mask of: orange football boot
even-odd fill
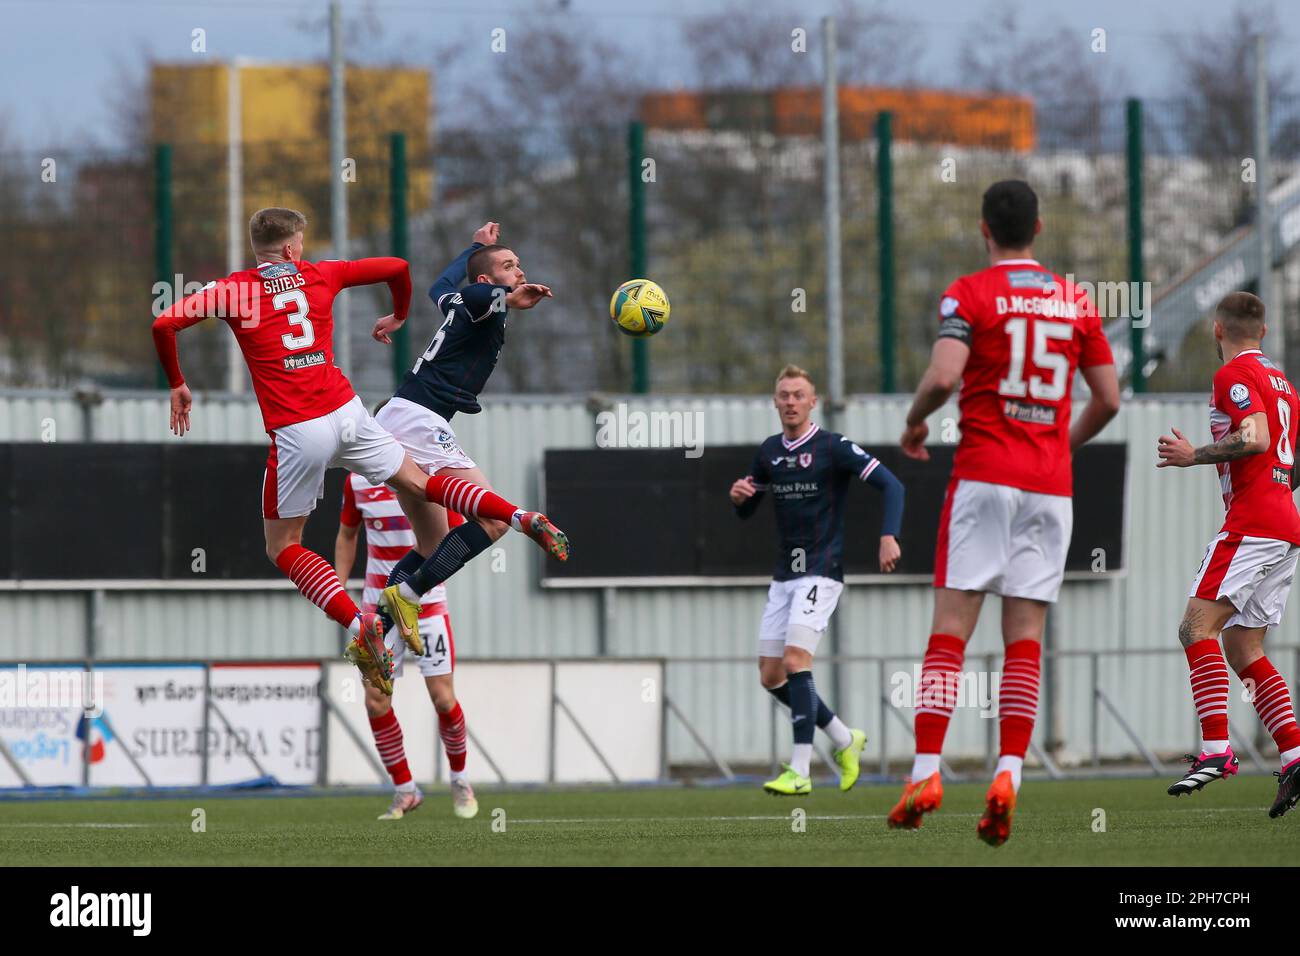
[[[1012,817],[1015,808],[1017,796],[1010,771],[1003,771],[996,776],[986,796],[987,806],[984,814],[977,826],[977,834],[981,840],[995,847],[1003,845],[1009,837]]]
[[[937,772],[916,783],[907,778],[902,796],[889,815],[887,820],[889,828],[917,829],[921,826],[924,814],[932,812],[940,808],[943,794],[940,773]]]

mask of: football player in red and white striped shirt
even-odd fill
[[[292,209],[270,208],[257,211],[250,221],[250,238],[257,265],[212,283],[160,313],[153,324],[154,344],[171,386],[171,428],[179,437],[189,430],[193,398],[179,367],[175,334],[211,316],[227,322],[244,355],[271,443],[263,486],[262,503],[267,555],[305,596],[354,636],[345,655],[359,667],[367,680],[391,694],[391,656],[383,651],[383,627],[377,614],[361,614],[327,560],[301,546],[302,528],[323,491],[324,473],[329,467],[342,467],[418,499],[445,505],[452,500],[464,515],[502,522],[548,546],[537,532],[533,516],[462,476],[427,475],[373,419],[334,362],[332,303],[344,288],[386,281],[393,297],[393,313],[380,319],[391,332],[405,321],[412,293],[406,260],[389,257],[315,263],[302,260],[306,217]],[[422,547],[436,548],[440,529],[416,528]],[[414,652],[424,650],[417,633],[408,638]]]
[[[1036,195],[1026,182],[1008,180],[992,184],[983,196],[980,226],[989,256],[990,268],[955,280],[940,301],[938,338],[907,418],[900,445],[907,456],[925,461],[926,418],[940,408],[958,385],[961,436],[941,517],[935,559],[933,626],[923,664],[915,721],[916,758],[902,797],[889,816],[889,826],[914,829],[941,804],[940,750],[955,705],[965,649],[976,625],[986,593],[1000,594],[1005,656],[999,692],[1000,757],[976,834],[990,845],[1001,845],[1008,838],[1026,752],[1036,719],[1042,638],[1048,606],[1057,599],[1072,531],[1072,455],[1119,411],[1119,387],[1112,355],[1097,314],[1082,291],[1032,258],[1032,242],[1041,229]],[[1078,369],[1093,393],[1080,416],[1071,422],[1073,380]]]
[[[1300,734],[1287,685],[1262,649],[1269,627],[1279,625],[1300,555],[1300,517],[1293,498],[1297,429],[1300,425],[1300,401],[1290,380],[1260,349],[1266,331],[1264,302],[1247,292],[1226,295],[1216,308],[1214,333],[1222,366],[1214,376],[1210,412],[1212,443],[1195,449],[1179,430],[1158,439],[1158,468],[1213,464],[1217,469],[1226,512],[1223,528],[1210,543],[1196,576],[1179,631],[1191,673],[1191,687],[1202,730],[1201,748],[1187,773],[1167,790],[1173,796],[1197,791],[1210,782],[1238,773],[1239,763],[1229,744],[1227,664],[1238,674],[1280,753],[1279,790],[1268,816],[1279,817],[1300,801]]]
[[[341,581],[347,581],[354,562],[361,526],[365,527],[367,550],[362,608],[366,613],[375,611],[389,575],[399,560],[417,545],[409,522],[391,488],[371,484],[356,474],[345,478],[340,523],[335,549],[335,568]],[[466,820],[477,815],[477,803],[465,769],[467,740],[463,711],[455,695],[453,681],[455,650],[444,585],[439,585],[422,596],[420,612],[421,630],[427,653],[415,657],[438,716],[439,731],[448,759],[454,813]],[[405,756],[402,731],[390,699],[376,688],[367,685],[365,705],[379,754],[396,787],[392,805],[379,819],[395,821],[418,807],[423,796],[414,782]],[[401,675],[405,646],[394,627],[385,640],[394,655],[394,677]],[[465,520],[458,512],[447,512],[448,522],[453,528]]]

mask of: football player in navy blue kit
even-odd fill
[[[450,489],[448,505],[468,519],[449,533],[444,509],[399,492],[398,498],[417,536],[417,547],[397,562],[381,595],[380,606],[415,653],[420,654],[419,615],[421,595],[443,582],[512,527],[527,535],[557,560],[567,560],[568,538],[541,513],[500,507],[485,475],[460,447],[449,420],[458,412],[474,415],[482,410],[477,398],[496,365],[504,340],[509,309],[528,310],[553,294],[547,286],[528,282],[517,254],[498,243],[500,224],[490,221],[476,231],[471,244],[441,274],[428,293],[444,320],[430,343],[375,421],[392,434],[426,473],[457,478],[457,486]],[[371,335],[386,344],[399,324],[382,318]]]
[[[763,785],[768,792],[785,796],[811,793],[810,765],[815,727],[821,727],[832,739],[842,792],[851,789],[859,774],[859,758],[867,738],[862,731],[847,727],[817,695],[812,674],[813,657],[844,587],[842,565],[845,494],[854,478],[876,486],[885,498],[878,562],[883,572],[893,572],[901,554],[898,540],[904,501],[904,487],[884,465],[846,437],[823,430],[809,419],[818,399],[814,383],[803,369],[787,364],[776,381],[774,403],[782,422],[782,432],[762,442],[749,475],[735,481],[729,493],[739,518],[752,516],[764,495],[772,495],[780,539],[775,571],[759,632],[759,664],[761,685],[790,710],[794,742],[792,759],[778,778]]]

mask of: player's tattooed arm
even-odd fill
[[[1243,419],[1240,427],[1217,441],[1198,448],[1194,447],[1178,429],[1173,428],[1173,437],[1161,436],[1158,442],[1158,467],[1186,467],[1199,464],[1212,464],[1232,461],[1265,451],[1269,444],[1267,422],[1262,412]]]
[[[1262,411],[1243,419],[1241,427],[1206,446],[1194,447],[1184,434],[1174,427],[1174,438],[1162,434],[1156,446],[1156,453],[1160,459],[1156,468],[1186,468],[1196,464],[1216,464],[1220,462],[1233,462],[1237,459],[1259,454],[1269,448],[1269,422]]]
[[[1256,445],[1256,429],[1253,419],[1247,417],[1238,430],[1230,433],[1219,441],[1194,449],[1194,461],[1198,464],[1216,463],[1235,460],[1258,452]]]

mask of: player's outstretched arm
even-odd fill
[[[1090,398],[1082,412],[1072,425],[1070,433],[1070,446],[1072,452],[1096,436],[1118,412],[1120,407],[1120,390],[1116,369],[1113,363],[1086,367],[1080,370],[1091,392]]]
[[[228,313],[237,315],[238,304],[237,300],[238,288],[234,283],[224,281],[210,283],[198,292],[186,297],[159,313],[152,325],[152,334],[155,348],[165,372],[171,389],[170,400],[170,428],[175,435],[182,436],[190,429],[190,414],[193,403],[192,395],[180,370],[176,337],[178,332],[210,317],[221,317]]]
[[[429,297],[438,308],[440,313],[445,313],[442,302],[443,297],[455,292],[466,279],[468,261],[473,252],[486,243],[474,241],[471,245],[461,252],[458,257],[449,264],[437,278],[429,290]]]
[[[553,297],[551,289],[547,286],[536,283],[524,283],[509,292],[504,299],[508,307],[518,309],[530,309],[545,298]]]
[[[899,443],[907,456],[919,460],[929,460],[929,455],[924,446],[928,431],[926,420],[930,414],[942,407],[960,383],[970,352],[969,346],[963,339],[941,335],[933,347],[930,363],[917,389],[912,406],[907,414],[905,429]]]
[[[1270,440],[1266,413],[1258,412],[1243,419],[1239,428],[1226,435],[1223,439],[1198,448],[1194,447],[1177,428],[1172,428],[1173,437],[1160,435],[1157,450],[1159,461],[1156,467],[1187,467],[1199,464],[1213,464],[1231,461],[1268,451]]]
[[[339,289],[385,282],[389,287],[393,303],[392,319],[396,324],[389,331],[401,325],[407,319],[412,293],[412,286],[408,261],[397,257],[371,257],[357,260],[325,261],[317,264],[317,268]]]

